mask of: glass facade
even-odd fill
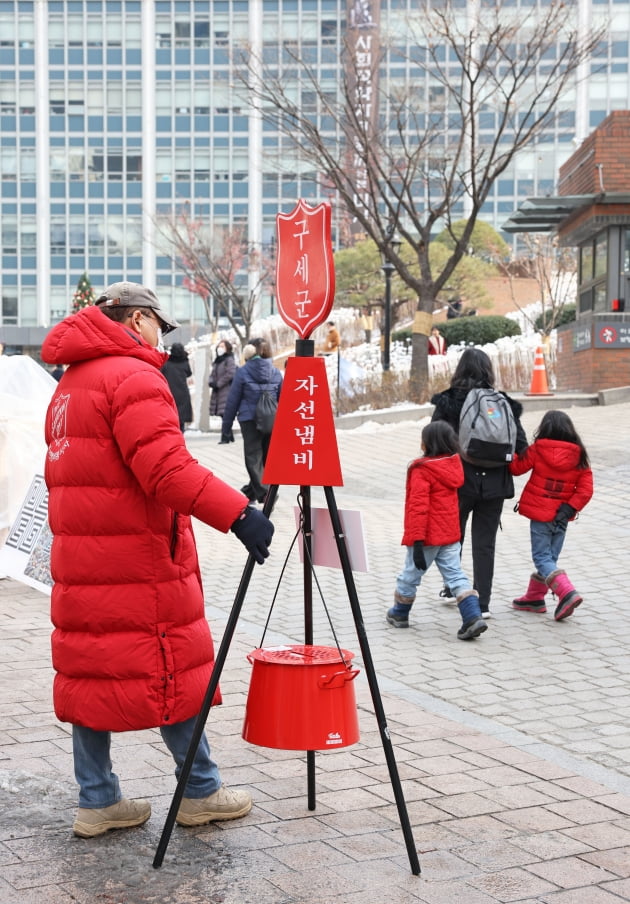
[[[96,290],[123,278],[152,285],[180,321],[206,321],[201,299],[185,287],[183,276],[160,243],[158,221],[188,210],[192,219],[224,229],[243,228],[250,242],[264,247],[273,240],[276,213],[290,210],[300,196],[315,204],[322,199],[314,174],[295,158],[281,132],[257,120],[238,89],[232,66],[238,47],[260,45],[265,62],[284,66],[294,80],[293,97],[335,138],[336,124],[326,119],[316,92],[290,66],[292,53],[311,63],[321,89],[334,97],[342,80],[342,57],[347,0],[29,0],[0,0],[0,103],[1,325],[26,327],[51,324],[67,314],[79,276],[86,270]],[[497,181],[482,213],[497,229],[526,196],[554,193],[559,166],[570,156],[580,121],[589,132],[612,110],[630,107],[630,1],[580,0],[593,25],[609,22],[609,39],[599,47],[582,86],[577,86],[536,144],[523,151]],[[385,77],[408,85],[416,46],[392,47],[385,56]],[[381,0],[381,28],[399,25],[418,6],[416,0]],[[509,0],[505,8],[538,5],[544,13],[545,0]],[[490,110],[481,117],[480,128],[491,135],[496,123]],[[430,100],[439,88],[427,83],[422,95]],[[602,258],[602,248],[592,249],[596,268]],[[466,9],[466,0],[451,4]],[[554,62],[552,49],[545,64]],[[246,291],[248,274],[241,274]]]

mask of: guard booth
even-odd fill
[[[575,322],[557,327],[556,386],[558,391],[596,392],[603,389],[630,385],[630,190],[630,111],[615,111],[586,139],[560,169],[557,197],[528,198],[502,227],[505,232],[557,233],[561,245],[577,247],[578,252],[578,281]]]

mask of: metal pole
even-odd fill
[[[394,267],[390,261],[386,261],[382,267],[385,274],[386,285],[385,286],[385,305],[384,328],[383,365],[383,371],[390,371],[390,344],[391,322],[391,278]]]

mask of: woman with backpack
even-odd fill
[[[500,523],[504,500],[514,497],[514,485],[509,466],[513,451],[520,454],[528,447],[527,439],[520,421],[522,405],[505,394],[494,389],[495,380],[491,359],[480,348],[470,347],[465,350],[460,358],[448,389],[431,397],[431,403],[435,406],[432,421],[443,420],[449,423],[458,434],[464,471],[464,483],[458,490],[461,539],[463,545],[467,523],[470,515],[473,570],[473,586],[478,593],[482,616],[489,618],[494,568],[496,538]],[[470,437],[470,412],[467,403],[470,390],[486,390],[476,394],[476,402],[482,414],[475,425],[486,430],[485,437]],[[440,595],[451,596],[450,588],[446,586]],[[467,411],[466,424],[461,421]]]
[[[272,433],[262,432],[257,425],[257,404],[264,393],[278,400],[282,382],[282,374],[272,363],[272,353],[269,345],[264,339],[254,339],[242,349],[245,364],[237,369],[232,382],[223,413],[222,428],[222,436],[230,436],[234,419],[238,418],[244,445],[244,459],[249,481],[240,489],[251,501],[264,502],[268,487],[262,483],[262,476]]]

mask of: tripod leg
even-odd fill
[[[324,489],[349,598],[357,632],[358,638],[387,764],[412,873],[416,875],[421,874],[419,861],[396,763],[386,718],[366,633],[343,531],[332,486]]]
[[[255,563],[253,556],[249,554],[218,652],[200,711],[197,717],[187,752],[152,865],[156,869],[161,866],[166,852],[176,817],[192,767],[197,750],[207,719],[239,617]],[[278,490],[278,485],[272,485],[269,490],[264,508],[265,515],[272,510]]]
[[[312,555],[311,486],[301,486],[300,493],[302,498],[303,536],[305,548],[303,571],[305,644],[313,645],[313,615],[312,592],[312,572],[311,567]],[[307,808],[312,811],[316,809],[315,755],[315,751],[306,751],[307,773]]]

